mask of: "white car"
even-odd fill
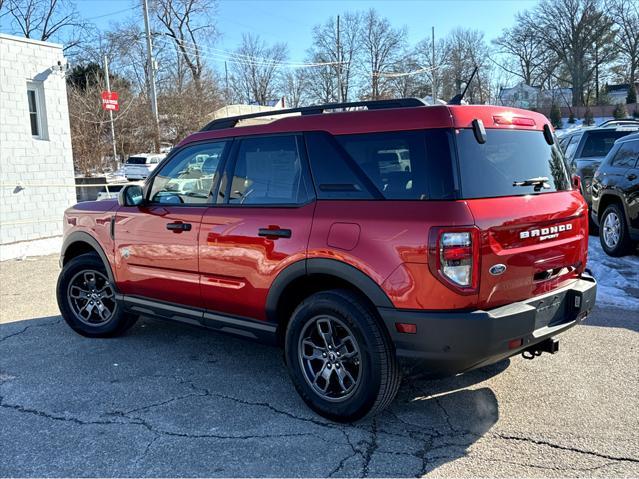
[[[149,175],[165,157],[165,154],[156,154],[144,153],[130,156],[127,160],[124,166],[124,175],[127,180],[141,180],[146,179]]]

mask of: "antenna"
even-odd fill
[[[460,94],[455,95],[453,98],[448,101],[448,104],[453,105],[461,105],[461,101],[462,101],[469,87],[469,86],[478,70],[478,66],[475,66],[475,67],[462,93]]]

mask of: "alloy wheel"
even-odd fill
[[[345,400],[353,394],[356,390],[361,378],[361,364],[360,349],[355,337],[349,328],[344,322],[332,316],[324,315],[313,317],[305,326],[299,339],[298,355],[304,378],[317,394],[326,400],[336,402]]]
[[[67,295],[70,307],[73,313],[81,322],[90,326],[101,326],[107,323],[113,318],[117,306],[114,289],[107,277],[101,272],[93,270],[86,270],[76,273],[69,283]]]
[[[613,211],[606,216],[603,226],[603,238],[606,245],[607,246],[612,249],[616,247],[619,242],[621,234],[621,222],[617,214]]]

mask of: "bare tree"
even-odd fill
[[[518,20],[534,31],[539,39],[555,54],[567,71],[573,90],[573,106],[580,106],[584,104],[586,87],[598,67],[609,62],[614,56],[616,49],[614,38],[613,21],[602,11],[600,0],[541,0],[529,15],[518,16]]]
[[[19,33],[28,38],[44,41],[57,40],[64,44],[65,51],[78,45],[87,26],[82,20],[74,4],[69,0],[6,0],[6,4],[0,1],[0,9],[4,9],[6,15],[10,18],[14,33]]]
[[[399,59],[406,43],[407,32],[405,28],[397,29],[392,27],[388,19],[380,17],[376,10],[371,9],[363,15],[362,36],[362,45],[365,52],[365,61],[370,79],[370,88],[365,96],[374,99],[379,99],[385,94],[384,90],[387,84],[384,74],[391,71]]]
[[[356,74],[356,67],[361,44],[361,15],[357,13],[347,13],[340,16],[339,29],[339,42],[338,38],[337,17],[331,17],[323,24],[313,27],[313,43],[308,52],[312,62],[319,63],[331,63],[326,70],[336,78],[336,82],[326,83],[326,86],[330,85],[342,91],[331,93],[327,96],[333,97],[337,100],[348,101],[349,97]]]
[[[635,0],[608,0],[606,9],[611,16],[618,27],[617,37],[619,49],[623,60],[621,65],[625,65],[626,80],[632,85],[638,81],[639,71],[639,3]]]
[[[263,106],[275,97],[278,84],[278,73],[288,54],[286,44],[280,43],[269,46],[257,36],[250,34],[243,34],[242,43],[232,56],[231,79],[231,87],[238,100],[246,103],[255,102]]]
[[[557,59],[553,52],[546,48],[544,39],[537,34],[536,30],[531,27],[532,18],[525,21],[518,21],[513,27],[505,29],[500,37],[492,41],[498,48],[498,53],[505,55],[505,61],[499,62],[500,67],[509,73],[518,77],[528,86],[541,86],[546,83],[551,72],[557,65]],[[527,16],[531,13],[524,13],[523,16]]]
[[[299,107],[306,101],[307,97],[309,80],[312,72],[304,68],[298,68],[288,71],[283,75],[282,90],[285,96],[288,106],[295,108]]]
[[[201,81],[205,68],[202,49],[203,44],[215,37],[217,32],[215,25],[210,21],[215,9],[215,3],[208,0],[157,0],[153,5],[153,11],[161,26],[174,43],[180,57],[189,70],[197,89],[201,90]]]
[[[484,40],[484,34],[476,30],[457,28],[448,35],[445,40],[444,56],[445,60],[441,75],[443,96],[449,98],[461,92],[471,77],[473,71],[477,66],[478,72],[469,87],[465,99],[471,103],[485,103],[490,97],[490,86],[488,78],[491,68],[489,61],[488,48]]]

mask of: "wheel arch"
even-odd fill
[[[99,242],[92,236],[88,233],[81,231],[77,231],[72,233],[64,240],[61,252],[60,265],[63,266],[72,259],[82,254],[94,252],[99,256],[104,264],[109,280],[115,285],[115,278],[109,261],[107,256]]]
[[[611,191],[607,191],[600,197],[597,213],[599,222],[603,219],[603,215],[607,207],[611,204],[615,203],[621,207],[625,219],[627,224],[629,223],[628,213],[624,207],[624,202],[622,197],[616,193]]]
[[[378,284],[364,272],[353,266],[338,260],[323,258],[312,258],[293,263],[280,272],[271,286],[266,301],[266,315],[268,321],[277,325],[277,334],[278,340],[282,340],[291,314],[297,305],[307,297],[317,292],[332,289],[348,289],[358,294],[373,307],[394,307],[390,299]]]

